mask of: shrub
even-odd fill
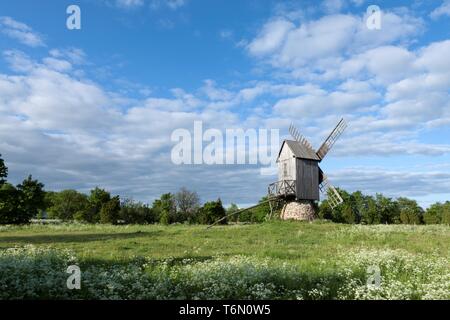
[[[230,221],[237,222],[239,219],[239,214],[232,214],[239,210],[239,208],[236,204],[232,203],[226,210],[226,213],[228,217],[229,222]]]
[[[20,206],[19,211],[23,211],[24,215],[22,223],[29,223],[30,219],[36,216],[39,209],[43,209],[45,205],[45,196],[44,185],[36,180],[34,180],[30,174],[22,183],[17,186],[19,192],[20,200]]]
[[[442,220],[442,216],[444,209],[442,204],[440,203],[436,203],[429,207],[425,213],[423,217],[425,223],[428,224],[440,224]]]
[[[224,217],[226,214],[225,210],[220,199],[216,201],[206,202],[200,210],[199,215],[199,223],[204,224],[211,224],[215,222],[217,220]],[[225,219],[220,222],[220,224],[227,224],[227,219]]]
[[[264,203],[253,209],[243,211],[237,215],[238,219],[238,221],[243,222],[261,223],[264,222],[270,213],[270,208],[269,203]],[[264,197],[259,200],[259,204],[267,200],[267,197]]]
[[[171,193],[167,193],[162,195],[160,199],[154,200],[152,208],[155,214],[155,218],[157,217],[160,223],[167,224],[174,222],[179,222],[178,220],[175,201],[174,197]]]
[[[422,223],[423,215],[423,209],[419,207],[416,201],[405,198],[399,198],[397,201],[400,211],[400,222],[404,224],[420,224]]]
[[[31,219],[37,215],[39,209],[44,207],[44,196],[43,185],[36,180],[33,180],[31,175],[16,187],[8,183],[2,183],[0,186],[0,224],[22,224],[29,223]]]
[[[12,185],[8,183],[3,183],[0,187],[0,224],[17,224],[22,222],[27,217],[22,217],[25,213],[19,210],[20,200],[20,191],[18,190]]]
[[[120,200],[119,196],[116,196],[112,198],[107,202],[102,205],[100,212],[100,222],[102,223],[106,223],[117,224],[119,218],[120,208]]]
[[[168,225],[170,222],[169,213],[166,211],[165,211],[160,215],[160,219],[159,222],[164,225]]]
[[[54,194],[47,200],[52,203],[48,210],[49,214],[49,217],[61,219],[65,221],[74,219],[75,214],[87,209],[89,204],[86,195],[79,192],[75,190],[64,190]]]
[[[119,216],[121,221],[126,224],[139,224],[152,223],[156,222],[155,217],[153,210],[146,205],[140,202],[135,202],[130,199],[126,199],[121,205]]]
[[[442,216],[441,223],[444,224],[450,225],[450,202],[447,201],[444,205]]]
[[[75,213],[73,217],[75,220],[80,222],[95,223],[99,221],[99,213],[98,215],[96,206],[92,205],[91,203],[87,202],[87,204],[85,208],[80,210]]]
[[[111,200],[111,196],[109,192],[103,189],[96,187],[90,191],[88,198],[89,203],[89,207],[85,214],[86,221],[91,223],[95,223],[100,221],[100,211],[103,205],[107,204]]]

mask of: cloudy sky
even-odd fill
[[[345,117],[350,126],[321,165],[335,185],[349,190],[415,198],[424,206],[450,198],[450,1],[384,1],[370,2],[363,0],[292,1],[140,0],[29,1],[17,0],[0,2],[0,151],[10,170],[10,180],[17,184],[29,173],[43,182],[48,190],[76,189],[85,192],[96,186],[107,188],[116,194],[148,202],[165,192],[173,192],[183,186],[196,190],[204,201],[221,197],[224,203],[252,204],[264,195],[268,184],[277,177],[261,175],[259,165],[176,165],[171,162],[172,131],[182,128],[193,131],[194,121],[202,121],[204,128],[280,129],[280,138],[288,137],[287,128],[292,121],[314,146],[318,146],[341,117]],[[81,9],[81,30],[68,30],[66,7],[76,3]],[[367,28],[367,6],[377,4],[382,10],[380,31]]]

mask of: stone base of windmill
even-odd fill
[[[314,220],[316,217],[315,207],[311,201],[293,201],[284,205],[282,210],[280,216],[282,220],[291,220],[310,221]]]

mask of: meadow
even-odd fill
[[[217,226],[207,230],[204,225],[129,225],[123,226],[75,224],[0,226],[0,299],[300,299],[450,299],[450,227],[446,225],[356,225],[338,224],[318,220],[311,223],[307,222],[275,221],[257,224]],[[81,290],[67,290],[67,265],[79,265],[82,273]],[[366,282],[374,270],[380,270],[380,285]]]

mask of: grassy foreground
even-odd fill
[[[219,299],[240,298],[324,299],[450,299],[450,227],[443,225],[414,226],[406,225],[344,225],[318,221],[313,223],[276,221],[268,223],[252,225],[219,226],[208,230],[203,226],[170,225],[124,226],[66,224],[58,225],[2,226],[0,230],[0,298],[96,298],[115,299],[134,298],[141,299],[214,298]],[[82,289],[69,291],[65,286],[67,265],[76,263],[82,269]],[[380,270],[381,286],[367,285],[368,270],[375,268]]]

